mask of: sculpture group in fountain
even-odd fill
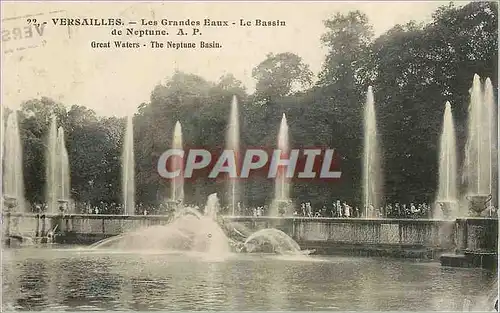
[[[217,256],[222,256],[232,252],[262,252],[298,255],[308,254],[312,251],[301,251],[297,243],[290,237],[278,229],[267,229],[254,232],[250,231],[243,226],[233,222],[225,221],[223,217],[219,215],[219,201],[215,193],[208,197],[207,204],[202,214],[197,208],[191,208],[175,202],[176,212],[171,220],[165,225],[155,225],[142,228],[103,240],[90,247],[94,249],[107,249],[145,250],[184,251],[202,253]]]

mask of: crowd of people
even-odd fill
[[[413,203],[405,204],[399,203],[387,204],[378,208],[371,205],[362,210],[359,207],[350,205],[344,201],[337,200],[330,205],[316,206],[312,206],[310,202],[302,203],[293,210],[287,208],[276,210],[276,215],[282,216],[315,217],[358,218],[431,218],[434,210],[432,205],[425,203]],[[92,205],[89,203],[69,203],[74,208],[73,212],[83,214],[123,214],[125,210],[123,204],[101,202],[97,205]],[[234,209],[227,207],[222,207],[220,212],[225,215],[252,216],[256,217],[269,215],[272,206],[266,205],[254,207],[243,207],[239,201]],[[156,206],[140,203],[135,206],[135,214],[148,215],[167,214],[176,209],[170,204],[160,204]],[[492,217],[497,217],[497,209],[493,206],[488,206],[481,215]],[[47,204],[35,204],[33,212],[47,212],[48,208]],[[196,206],[192,206],[196,209],[201,210]]]
[[[101,201],[100,203],[92,205],[91,203],[83,202],[69,203],[70,211],[80,214],[99,214],[120,215],[124,213],[125,209],[123,204],[115,203],[116,202],[109,203]],[[157,207],[150,205],[144,205],[141,203],[135,206],[135,214],[145,214],[143,215],[158,213],[167,211],[164,207],[165,205],[161,204]],[[44,212],[48,212],[48,203],[41,203],[33,205],[33,212],[40,213]]]
[[[425,203],[416,204],[412,203],[408,204],[404,204],[396,203],[376,208],[372,205],[367,206],[363,211],[357,206],[352,206],[345,202],[338,200],[329,207],[324,206],[320,209],[312,210],[310,203],[305,203],[301,204],[301,209],[294,214],[311,217],[335,217],[356,218],[360,217],[375,218],[432,218],[432,208],[429,204]]]
[[[320,207],[313,207],[310,202],[302,203],[293,212],[293,216],[310,217],[326,217],[349,218],[369,217],[370,218],[431,218],[432,210],[431,206],[426,203],[417,204],[411,203],[407,205],[398,203],[393,204],[389,204],[380,208],[376,208],[370,205],[365,210],[361,210],[359,207],[350,205],[345,202],[338,200],[330,205],[331,206],[324,205]],[[255,216],[264,216],[268,214],[270,207],[267,205],[244,209],[241,213],[246,216],[248,215]]]
[[[293,216],[308,217],[315,217],[358,218],[433,218],[433,214],[435,206],[439,206],[439,204],[432,205],[427,203],[414,203],[404,204],[399,202],[387,204],[378,208],[370,205],[363,210],[356,206],[352,206],[345,202],[338,200],[329,206],[325,205],[320,207],[316,206],[312,206],[310,202],[302,203],[293,212]],[[268,216],[270,211],[270,206],[266,205],[255,207],[242,208],[239,202],[234,214],[246,216]],[[493,206],[489,206],[482,212],[482,216],[497,217],[497,209]],[[277,214],[283,216],[290,215],[278,210]],[[231,213],[229,208],[226,208],[226,212]]]

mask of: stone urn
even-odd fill
[[[477,217],[487,208],[488,202],[490,202],[492,198],[492,194],[486,195],[477,194],[473,195],[469,195],[465,197],[469,202],[469,212],[472,216]]]
[[[63,215],[67,212],[68,206],[68,201],[66,200],[60,199],[57,201],[59,205],[59,211],[61,215]]]
[[[13,197],[6,195],[4,195],[4,204],[6,208],[7,208],[9,212],[14,208],[17,206],[17,199]]]

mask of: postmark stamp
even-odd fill
[[[2,32],[1,36],[2,44],[2,54],[7,55],[22,51],[46,46],[51,40],[56,41],[61,41],[71,38],[71,27],[55,28],[48,22],[52,18],[66,15],[66,11],[61,10],[42,13],[3,18],[2,21]]]

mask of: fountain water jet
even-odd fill
[[[57,202],[59,202],[59,209],[60,211],[64,210],[67,214],[71,208],[67,205],[70,200],[70,180],[69,159],[67,150],[65,144],[65,139],[63,127],[59,127],[57,133],[56,156],[57,165],[56,170],[56,181],[59,183],[56,185],[58,189],[57,194],[58,197]]]
[[[255,232],[246,239],[243,245],[245,252],[263,252],[283,254],[302,255],[311,253],[313,251],[305,250],[301,250],[300,246],[289,236],[280,230],[272,228],[267,228]]]
[[[204,212],[204,216],[208,217],[214,220],[216,220],[218,214],[220,210],[220,205],[219,200],[216,193],[209,195],[205,208]]]
[[[156,225],[142,228],[116,236],[103,240],[91,246],[92,249],[100,249],[104,248],[134,251],[144,250],[155,251],[183,251],[203,253],[210,256],[222,256],[230,253],[230,241],[215,219],[218,211],[218,199],[216,193],[209,196],[204,215],[198,214],[195,209],[177,210],[177,214],[172,221],[165,225]]]
[[[284,214],[289,213],[291,208],[290,191],[290,184],[287,180],[285,168],[279,167],[277,171],[275,182],[275,196],[272,203],[269,214],[271,216],[276,216]],[[289,128],[287,122],[286,116],[283,112],[278,135],[278,148],[281,152],[281,158],[285,159],[288,158],[289,150]]]
[[[178,205],[182,205],[184,197],[184,179],[182,173],[183,167],[183,163],[182,158],[176,157],[172,157],[172,170],[178,170],[180,171],[179,175],[171,180],[171,199],[168,201],[176,206]],[[183,150],[183,144],[182,129],[181,124],[178,120],[175,125],[172,142],[173,142],[172,147],[174,149]]]
[[[378,208],[380,204],[381,194],[381,183],[382,179],[380,154],[377,133],[376,119],[374,103],[374,97],[372,87],[368,87],[364,116],[364,144],[363,167],[363,202],[364,212],[363,216],[367,216],[369,210],[367,209],[371,206]]]
[[[486,78],[484,86],[484,104],[486,108],[486,115],[488,118],[488,142],[489,152],[491,156],[490,161],[489,171],[490,191],[492,198],[491,204],[497,206],[498,202],[498,193],[493,191],[498,189],[498,182],[497,175],[493,174],[498,172],[498,120],[497,116],[498,112],[495,112],[496,104],[494,92],[492,83],[490,78]]]
[[[446,102],[443,123],[443,127],[440,142],[439,167],[439,179],[438,192],[433,217],[438,219],[445,218],[449,218],[454,219],[458,217],[458,211],[457,174],[457,162],[455,129],[451,110],[451,106],[449,102]]]
[[[26,210],[24,193],[23,158],[23,153],[18,123],[17,112],[16,110],[8,115],[4,136],[3,172],[3,190],[4,200],[11,203],[7,203],[7,207],[11,209],[17,208],[17,212],[23,212]]]
[[[124,215],[135,215],[135,168],[133,140],[133,123],[132,116],[128,116],[127,121],[125,133],[124,144],[122,158],[122,192],[124,208]]]
[[[70,186],[70,181],[69,158],[65,143],[64,129],[61,127],[57,128],[56,116],[52,114],[47,142],[46,161],[46,177],[47,181],[46,190],[46,199],[48,207],[48,211],[55,214],[62,212],[62,211],[69,212],[70,208],[68,205],[70,198],[71,191]]]
[[[470,93],[470,99],[468,125],[468,133],[465,154],[464,170],[463,174],[467,187],[467,193],[466,198],[469,202],[469,214],[478,215],[486,208],[488,203],[492,197],[492,183],[493,179],[492,172],[492,164],[493,152],[492,145],[494,136],[493,131],[493,120],[494,116],[493,111],[492,91],[487,91],[489,99],[485,101],[486,97],[482,92],[480,77],[476,74],[474,77],[472,87]]]
[[[256,252],[268,252],[292,255],[308,255],[314,250],[301,250],[298,244],[289,236],[277,229],[264,229],[251,234],[244,242],[237,241],[227,237],[226,232],[227,228],[222,219],[218,214],[220,208],[218,196],[214,193],[209,196],[205,207],[204,214],[200,214],[196,209],[187,207],[177,210],[173,220],[165,225],[156,225],[142,228],[103,240],[91,246],[91,249],[114,249],[131,251],[196,252],[212,257],[218,257],[230,254],[231,246],[237,251]],[[233,224],[229,223],[231,230],[235,230]],[[249,233],[248,229],[242,232]]]
[[[226,146],[228,150],[233,151],[236,158],[236,164],[239,164],[238,158],[239,154],[239,140],[240,136],[239,131],[239,123],[238,104],[236,96],[233,96],[231,104],[231,108],[230,115],[229,124],[226,136],[227,136],[227,142]],[[232,211],[232,215],[235,215],[236,206],[238,199],[237,195],[239,191],[239,187],[235,178],[230,178],[229,181],[228,188],[229,200],[231,204]]]
[[[19,231],[17,221],[13,223],[11,216],[12,211],[25,211],[24,188],[22,162],[22,149],[17,118],[17,112],[13,111],[8,117],[5,129],[4,128],[4,120],[2,116],[2,131],[5,131],[2,142],[2,156],[3,200],[2,207],[4,215],[2,219],[2,243],[6,246],[13,246],[20,245],[25,241],[23,236],[19,235]]]
[[[58,176],[56,175],[58,162],[57,161],[57,125],[56,116],[52,114],[50,123],[48,136],[47,140],[46,163],[46,200],[49,212],[53,213],[57,213],[57,202],[58,198],[57,193],[57,189],[59,185],[58,180],[59,182]]]

